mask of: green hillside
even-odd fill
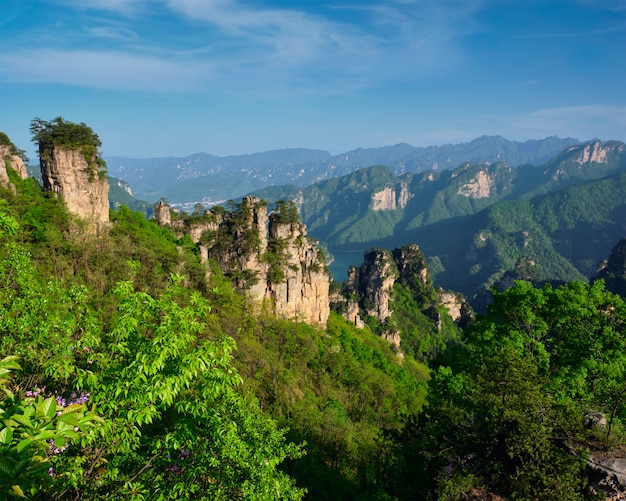
[[[461,330],[440,301],[420,248],[374,249],[344,300],[357,305],[361,315],[383,291],[382,278],[398,278],[388,292],[392,311],[385,324],[366,315],[362,329],[333,311],[324,327],[280,319],[254,307],[236,292],[215,262],[201,263],[199,248],[188,235],[181,236],[123,205],[111,211],[109,228],[94,234],[68,212],[61,199],[44,192],[36,181],[8,172],[12,186],[0,186],[0,444],[0,497],[45,500],[373,500],[549,499],[590,500],[618,495],[601,463],[620,457],[626,442],[626,401],[626,302],[605,290],[601,280],[591,286],[577,280],[559,287],[519,281],[503,292],[494,292],[492,307]],[[576,263],[586,263],[585,253],[595,248],[593,223],[623,220],[626,172],[530,200],[499,202],[473,216],[443,220],[415,231],[438,227],[437,239],[443,244],[452,231],[475,239],[476,254],[491,248],[493,262],[539,259],[543,235],[560,237],[558,250],[577,248]],[[390,178],[383,167],[335,181],[347,207],[352,195],[386,187]],[[452,268],[448,255],[438,256],[440,276]],[[588,243],[571,239],[579,227],[586,227]],[[568,273],[568,263],[547,259],[544,263]],[[399,344],[382,339],[383,332],[398,334]],[[334,300],[347,291],[333,283]],[[178,214],[184,224],[200,217]],[[376,265],[381,275],[366,276]]]
[[[256,193],[272,201],[275,194],[292,199],[301,205],[302,216],[312,234],[334,252],[364,251],[373,246],[392,248],[413,243],[420,245],[430,260],[436,283],[446,288],[461,291],[471,298],[485,288],[491,287],[509,271],[513,271],[521,260],[533,267],[532,276],[541,281],[587,280],[594,272],[599,261],[607,256],[613,246],[622,235],[624,184],[620,173],[626,172],[626,147],[623,143],[592,141],[587,143],[570,147],[543,166],[526,165],[514,168],[502,163],[475,165],[467,163],[451,171],[412,173],[396,176],[387,168],[380,166],[363,169],[352,174],[313,185],[307,188],[276,187]],[[397,200],[403,191],[408,194],[405,206],[398,205],[394,210],[372,210],[372,200],[375,194],[384,188],[393,191]]]
[[[1,490],[18,489],[37,499],[135,499],[150,496],[172,499],[301,499],[306,489],[308,499],[377,499],[386,494],[382,479],[389,466],[378,461],[387,449],[380,439],[384,430],[400,430],[408,416],[415,416],[423,407],[430,375],[426,365],[407,356],[402,362],[388,343],[367,329],[357,329],[334,313],[325,329],[256,314],[244,298],[237,295],[218,269],[212,268],[209,278],[189,237],[181,239],[124,206],[111,211],[111,230],[99,237],[84,235],[59,199],[45,195],[36,180],[12,177],[17,190],[0,189],[0,358],[14,356],[0,363],[0,374],[13,376],[1,383],[13,392],[0,407],[7,431],[0,432]],[[44,415],[16,419],[40,403]],[[59,452],[47,452],[52,438]],[[68,418],[56,419],[56,412],[67,412]]]

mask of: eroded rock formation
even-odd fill
[[[400,334],[390,321],[393,314],[394,286],[398,282],[410,290],[422,306],[424,312],[440,330],[442,317],[437,308],[442,305],[457,324],[464,327],[470,323],[473,315],[470,307],[460,295],[445,291],[435,291],[426,260],[420,248],[414,244],[390,250],[374,249],[364,255],[364,263],[358,268],[353,266],[349,269],[343,297],[334,296],[333,309],[337,310],[349,321],[358,327],[364,325],[362,316],[375,318],[384,328],[381,335],[399,350],[401,341]]]
[[[64,147],[54,146],[40,152],[40,163],[44,190],[53,192],[62,197],[69,211],[88,223],[94,232],[107,226],[109,222],[109,203],[108,198],[109,184],[106,176],[101,176],[93,165],[89,164],[81,149],[72,149]]]
[[[8,170],[11,169],[17,172],[22,179],[26,179],[28,177],[24,161],[21,156],[18,155],[13,152],[13,148],[9,145],[0,145],[0,184],[7,186],[9,183]]]
[[[375,211],[389,210],[393,211],[399,208],[405,208],[411,196],[408,185],[405,181],[401,181],[397,187],[388,186],[377,192],[372,193],[371,197],[370,208]]]
[[[276,211],[269,214],[266,203],[252,197],[245,197],[237,210],[232,212],[208,211],[202,216],[191,218],[189,222],[168,219],[170,209],[164,204],[155,207],[155,218],[160,225],[170,224],[176,233],[189,235],[199,245],[201,255],[205,259],[213,259],[238,291],[248,296],[253,303],[270,311],[280,317],[325,326],[330,312],[329,293],[330,277],[326,269],[323,254],[315,243],[308,238],[305,225],[295,218]]]

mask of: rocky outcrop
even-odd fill
[[[387,186],[380,191],[372,193],[371,197],[370,208],[375,211],[390,210],[395,210],[399,208],[405,208],[411,196],[407,182],[402,181],[397,189],[391,186]]]
[[[343,301],[335,297],[332,307],[350,322],[357,326],[363,325],[363,317],[374,317],[381,325],[380,335],[397,348],[400,355],[401,332],[394,327],[395,323],[392,319],[393,314],[394,286],[399,283],[411,291],[423,314],[431,320],[439,331],[442,327],[442,315],[439,311],[442,305],[459,326],[465,327],[471,323],[473,313],[467,302],[458,294],[441,290],[435,291],[424,254],[416,244],[412,244],[392,250],[374,249],[364,254],[364,262],[360,267],[350,266],[344,288]]]
[[[461,328],[467,328],[474,321],[474,313],[470,305],[461,294],[454,292],[441,289],[437,291],[438,301],[443,305],[450,316]]]
[[[269,217],[269,242],[284,249],[279,267],[284,276],[283,280],[271,280],[267,281],[266,297],[274,307],[277,314],[283,317],[301,319],[307,322],[326,326],[329,314],[329,287],[330,279],[325,269],[323,257],[316,245],[312,245],[306,237],[306,228],[304,224],[298,221],[290,222],[281,222],[280,214],[274,213]]]
[[[625,298],[626,298],[626,238],[620,240],[613,248],[608,258],[600,263],[596,272],[591,281],[604,280],[606,289]]]
[[[7,186],[9,182],[8,170],[11,169],[17,172],[22,179],[26,179],[28,176],[23,158],[15,153],[10,145],[0,145],[0,184]]]
[[[280,317],[325,326],[330,312],[329,290],[330,278],[326,268],[323,254],[315,243],[307,237],[306,226],[300,222],[295,206],[289,206],[284,211],[278,210],[268,213],[267,204],[253,197],[245,197],[236,211],[228,212],[218,208],[190,218],[186,222],[180,219],[173,221],[166,216],[164,203],[155,205],[155,220],[162,225],[169,224],[179,234],[187,234],[199,245],[201,258],[214,260],[225,275],[229,277],[237,291],[246,295],[252,303]]]
[[[108,198],[109,184],[107,178],[100,175],[95,166],[90,164],[80,149],[72,149],[64,147],[55,146],[40,152],[40,163],[44,190],[51,192],[61,196],[70,212],[89,223],[91,230],[96,232],[109,224],[109,203]]]
[[[168,203],[164,200],[159,200],[153,207],[154,218],[157,223],[161,226],[167,226],[171,225],[172,220],[171,219],[170,207]]]
[[[624,144],[609,144],[603,145],[599,139],[586,145],[575,160],[580,166],[589,163],[607,163],[609,160],[609,155],[615,148],[622,152],[624,149]]]
[[[458,189],[457,194],[470,198],[489,198],[491,194],[491,190],[493,182],[493,176],[489,174],[486,170],[482,170],[477,173],[477,175],[467,183],[463,185]]]
[[[379,322],[384,323],[392,314],[392,310],[390,305],[392,297],[393,287],[398,277],[398,270],[394,261],[391,251],[383,249],[375,249],[365,254],[363,265],[357,270],[358,292],[364,297],[361,304],[366,316],[371,316],[376,318]]]

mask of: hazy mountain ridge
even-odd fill
[[[513,168],[503,163],[474,165],[467,163],[451,171],[431,171],[394,176],[390,169],[380,166],[365,169],[302,189],[292,186],[274,187],[255,192],[256,196],[272,201],[281,198],[288,198],[300,204],[303,219],[312,234],[335,252],[366,249],[375,246],[390,248],[417,242],[429,258],[437,282],[445,287],[461,291],[471,297],[483,286],[496,283],[507,270],[513,270],[520,259],[527,258],[539,280],[584,280],[593,274],[597,263],[608,255],[612,247],[626,231],[622,222],[626,217],[626,173],[626,149],[623,143],[612,141],[605,143],[597,140],[568,148],[542,166],[529,165]],[[396,204],[395,210],[374,210],[373,201],[383,193],[390,194]]]
[[[383,164],[396,174],[434,169],[443,170],[454,168],[465,162],[476,163],[490,163],[501,161],[514,166],[526,164],[540,165],[568,147],[579,143],[577,139],[552,137],[522,142],[510,141],[499,136],[483,136],[466,143],[424,147],[415,147],[404,143],[380,148],[361,148],[334,156],[323,150],[301,149],[285,149],[252,154],[221,157],[204,153],[199,153],[182,158],[173,157],[146,159],[132,159],[120,157],[106,157],[110,175],[121,178],[130,183],[139,198],[155,201],[163,196],[173,203],[192,203],[200,201],[214,203],[240,197],[251,191],[269,186],[289,184],[304,187],[328,179],[349,174],[361,168]]]

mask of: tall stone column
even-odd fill
[[[96,168],[88,163],[81,149],[73,149],[65,147],[55,146],[40,150],[40,163],[44,190],[54,192],[62,198],[71,213],[90,223],[91,230],[95,232],[106,227],[109,222],[109,206],[108,195],[109,187],[108,178],[100,176]]]

